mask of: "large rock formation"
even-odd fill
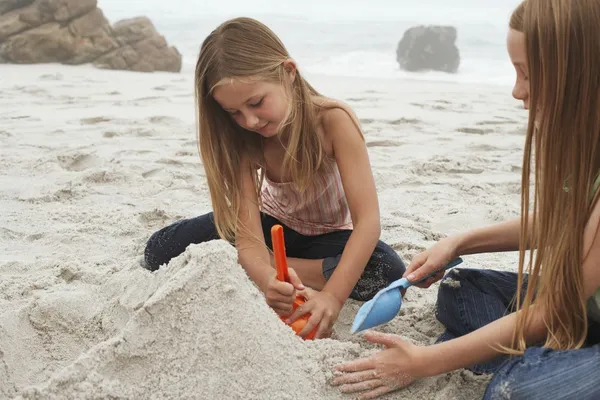
[[[146,16],[120,21],[111,26],[97,5],[97,0],[0,0],[0,62],[25,64],[42,63],[59,63],[75,65],[89,63],[101,68],[150,72],[157,71],[180,72],[182,58],[177,48],[168,46],[164,37],[158,33],[150,20]]]
[[[414,72],[419,71],[434,70],[452,73],[456,73],[460,63],[460,56],[459,51],[455,43],[457,36],[456,28],[449,26],[417,26],[409,29],[405,32],[403,37],[398,44],[396,53],[398,62],[403,70]]]

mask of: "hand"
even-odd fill
[[[426,372],[419,367],[433,361],[424,360],[423,353],[424,348],[412,344],[403,340],[398,336],[371,331],[367,331],[364,336],[369,342],[385,345],[386,349],[366,358],[356,360],[336,366],[335,370],[338,375],[330,382],[334,386],[340,386],[340,391],[344,393],[360,393],[359,399],[373,399],[396,390],[406,387],[421,377],[427,376]]]
[[[410,282],[417,282],[425,276],[442,268],[458,256],[459,237],[452,236],[442,239],[433,246],[417,255],[413,258],[404,275]],[[424,281],[414,285],[421,288],[427,288],[441,279],[444,275],[445,271],[443,270]]]
[[[297,319],[308,313],[311,314],[304,328],[297,335],[304,337],[314,330],[315,326],[319,326],[315,335],[315,339],[331,337],[333,325],[337,319],[342,305],[336,297],[330,293],[325,291],[318,291],[308,288],[299,293],[306,299],[306,302],[297,308],[288,318],[287,323],[292,323]]]
[[[288,268],[290,281],[289,283],[278,280],[276,272],[273,272],[264,291],[267,303],[279,316],[286,316],[290,314],[292,310],[292,306],[296,298],[296,290],[302,290],[306,289],[292,268]]]

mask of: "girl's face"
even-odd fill
[[[213,96],[223,109],[230,114],[237,124],[246,129],[257,133],[266,138],[276,136],[280,126],[287,116],[290,102],[284,86],[280,84],[257,80],[239,80],[235,78],[218,86],[214,89]]]
[[[516,81],[512,93],[514,98],[522,101],[525,109],[529,109],[529,87],[528,66],[524,33],[511,29],[510,28],[507,38],[507,47],[508,53],[516,71]]]

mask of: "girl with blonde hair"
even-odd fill
[[[507,41],[508,52],[517,74],[513,95],[530,111],[524,150],[521,219],[445,238],[414,258],[406,273],[409,280],[418,279],[459,255],[499,251],[520,251],[518,273],[484,270],[457,269],[449,273],[439,286],[436,316],[447,329],[435,345],[427,346],[413,345],[396,336],[372,333],[365,335],[369,340],[386,345],[386,349],[369,358],[343,364],[337,369],[346,372],[332,381],[345,392],[361,393],[361,398],[372,398],[405,386],[419,378],[442,374],[460,368],[468,368],[477,373],[494,373],[484,399],[600,399],[600,235],[598,231],[600,220],[599,186],[600,178],[600,0],[525,0],[512,14]],[[533,202],[530,201],[530,173],[534,176]]]
[[[391,282],[402,277],[406,267],[392,248],[379,240],[380,220],[378,200],[365,142],[357,118],[348,106],[320,94],[305,80],[280,39],[264,24],[249,18],[234,18],[217,27],[203,42],[196,67],[195,80],[199,127],[198,142],[211,196],[213,212],[199,217],[176,222],[153,234],[147,243],[145,257],[147,269],[155,270],[183,252],[188,245],[221,238],[235,245],[238,250],[240,264],[265,295],[267,302],[279,315],[288,316],[289,323],[309,312],[312,316],[299,335],[304,336],[318,326],[317,338],[329,336],[342,306],[348,297],[365,302]],[[283,224],[291,283],[278,282],[272,260],[270,228],[276,224]],[[308,301],[290,315],[296,293],[302,294]]]

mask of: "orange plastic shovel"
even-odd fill
[[[283,231],[283,227],[277,224],[272,227],[271,232],[275,262],[277,273],[277,279],[284,282],[290,282],[286,255]],[[296,333],[297,334],[304,328],[311,314],[307,313],[290,324],[289,324]],[[304,304],[305,300],[303,296],[297,295],[292,307],[292,312],[297,309],[300,305]],[[304,337],[305,340],[313,340],[316,334],[317,328]],[[280,317],[284,322],[287,317]]]

